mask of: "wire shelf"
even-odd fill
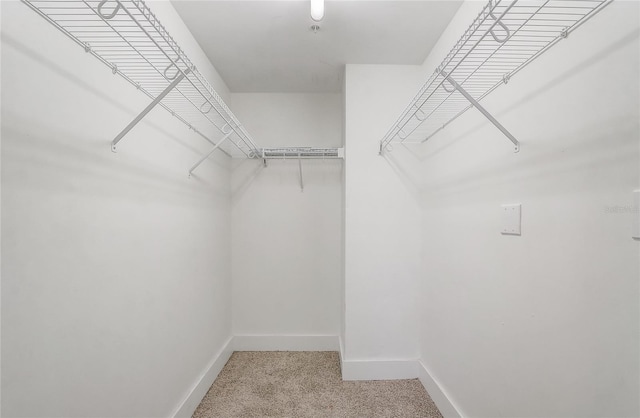
[[[406,108],[381,141],[380,152],[391,149],[392,143],[424,143],[473,106],[472,101],[478,102],[516,74],[532,61],[565,37],[614,0],[495,0],[487,4]],[[513,138],[496,121],[492,120],[508,137]],[[494,119],[480,107],[475,106],[489,118]],[[517,141],[512,140],[518,149]]]
[[[262,159],[336,159],[343,158],[343,148],[323,148],[301,147],[288,147],[286,148],[262,148],[260,154]]]
[[[228,140],[218,148],[231,157],[259,158],[261,152],[250,136],[218,94],[193,64],[142,0],[21,0],[27,5],[82,47],[112,69],[113,73],[119,75],[152,99],[160,99],[159,104],[202,137],[214,145],[219,141],[213,137],[230,134]],[[161,95],[174,82],[178,82],[165,97]],[[221,132],[214,135],[215,130]]]

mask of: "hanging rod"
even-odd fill
[[[479,102],[502,84],[507,84],[512,77],[559,41],[568,37],[571,33],[614,0],[527,0],[521,2],[517,0],[490,0],[405,109],[380,142],[380,154],[392,149],[393,143],[424,143],[472,107],[476,107],[514,144],[516,153],[519,149],[519,144],[515,137],[490,114]]]
[[[268,159],[339,159],[344,158],[344,148],[324,148],[302,147],[288,147],[286,148],[264,148],[260,149],[260,155],[255,158]]]
[[[256,158],[260,152],[254,141],[214,89],[192,63],[145,3],[141,0],[21,0],[29,7],[111,69],[149,97],[153,101],[112,142],[113,149],[128,131],[156,105],[160,105],[204,139],[229,156],[236,157]],[[213,132],[220,131],[217,136],[226,135],[225,129],[230,129],[232,134],[226,142],[218,147]]]

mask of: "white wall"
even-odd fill
[[[1,328],[2,320],[2,255],[1,235],[0,238],[0,416],[2,409],[2,381],[1,377],[2,369],[2,346],[1,342],[2,338]],[[0,128],[2,125],[2,114],[1,110],[2,104],[1,100],[2,94],[2,83],[0,82]],[[2,44],[0,41],[0,80],[2,79]],[[0,201],[1,203],[2,191],[2,184],[1,180],[2,168],[2,160],[0,157]],[[0,202],[0,230],[1,232],[2,218],[2,206]],[[2,141],[1,128],[0,131],[0,153],[2,148]],[[0,27],[1,29],[2,15],[2,7],[0,7]]]
[[[418,88],[422,79],[422,69],[417,66],[346,65],[345,152],[346,156],[345,179],[345,320],[344,362],[400,360],[413,362],[418,356],[418,314],[416,295],[420,270],[420,231],[421,215],[417,191],[405,178],[401,161],[378,156],[378,142]],[[343,374],[348,378],[357,378],[351,373],[343,367]]]
[[[639,11],[638,2],[615,2],[488,97],[483,104],[523,143],[519,154],[511,153],[512,145],[495,127],[472,110],[416,151],[422,153],[423,261],[420,332],[422,361],[464,416],[501,417],[526,416],[639,416],[639,242],[631,240],[631,210],[613,214],[608,208],[632,205],[631,191],[639,187]],[[469,2],[464,6],[427,62],[430,72],[465,29],[482,4]],[[522,203],[522,236],[500,236],[500,204]]]
[[[231,334],[230,198],[228,169],[223,159],[202,166],[196,179],[187,180],[187,169],[209,145],[162,109],[154,110],[122,140],[118,155],[110,152],[110,140],[147,104],[149,100],[21,3],[2,1],[2,416],[148,416],[171,416]],[[168,3],[150,5],[189,53],[198,49]],[[208,63],[193,57],[201,72],[214,79],[215,71]],[[226,86],[216,86],[224,96]]]
[[[342,160],[303,160],[304,192],[300,187],[298,160],[270,160],[265,169],[260,161],[244,161],[234,169],[232,177],[233,200],[232,219],[233,293],[233,331],[235,335],[268,335],[273,336],[338,335],[340,330],[341,272],[342,255],[341,246]],[[291,146],[339,147],[342,143],[342,99],[340,94],[296,94],[234,93],[231,98],[232,106],[238,117],[260,145],[266,147]]]

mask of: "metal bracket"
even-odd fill
[[[151,102],[146,108],[123,129],[115,138],[112,142],[111,147],[112,151],[116,153],[116,146],[125,135],[138,123],[169,93],[177,86],[190,71],[188,68],[184,71],[179,73],[179,74],[170,85]]]
[[[560,37],[565,39],[568,38],[568,33],[569,35],[568,28],[566,27],[564,28],[563,28],[560,34]]]
[[[515,146],[515,152],[519,152],[520,148],[520,145],[516,138],[503,126],[482,106],[464,89],[451,77],[442,69],[441,75],[459,92],[478,110],[506,136]]]
[[[300,185],[301,191],[304,191],[303,173],[302,168],[302,160],[300,155],[299,153],[298,159],[299,165],[299,169]]]
[[[188,176],[190,179],[194,170],[212,155],[232,134],[232,130],[231,132],[226,133],[224,137],[217,143],[211,151],[200,159],[197,163],[193,165],[189,171]]]

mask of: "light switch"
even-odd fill
[[[501,205],[502,213],[502,228],[501,233],[505,235],[521,235],[521,204],[511,204],[507,205]]]
[[[637,240],[640,240],[640,190],[636,190],[633,194],[632,218],[632,237]]]

